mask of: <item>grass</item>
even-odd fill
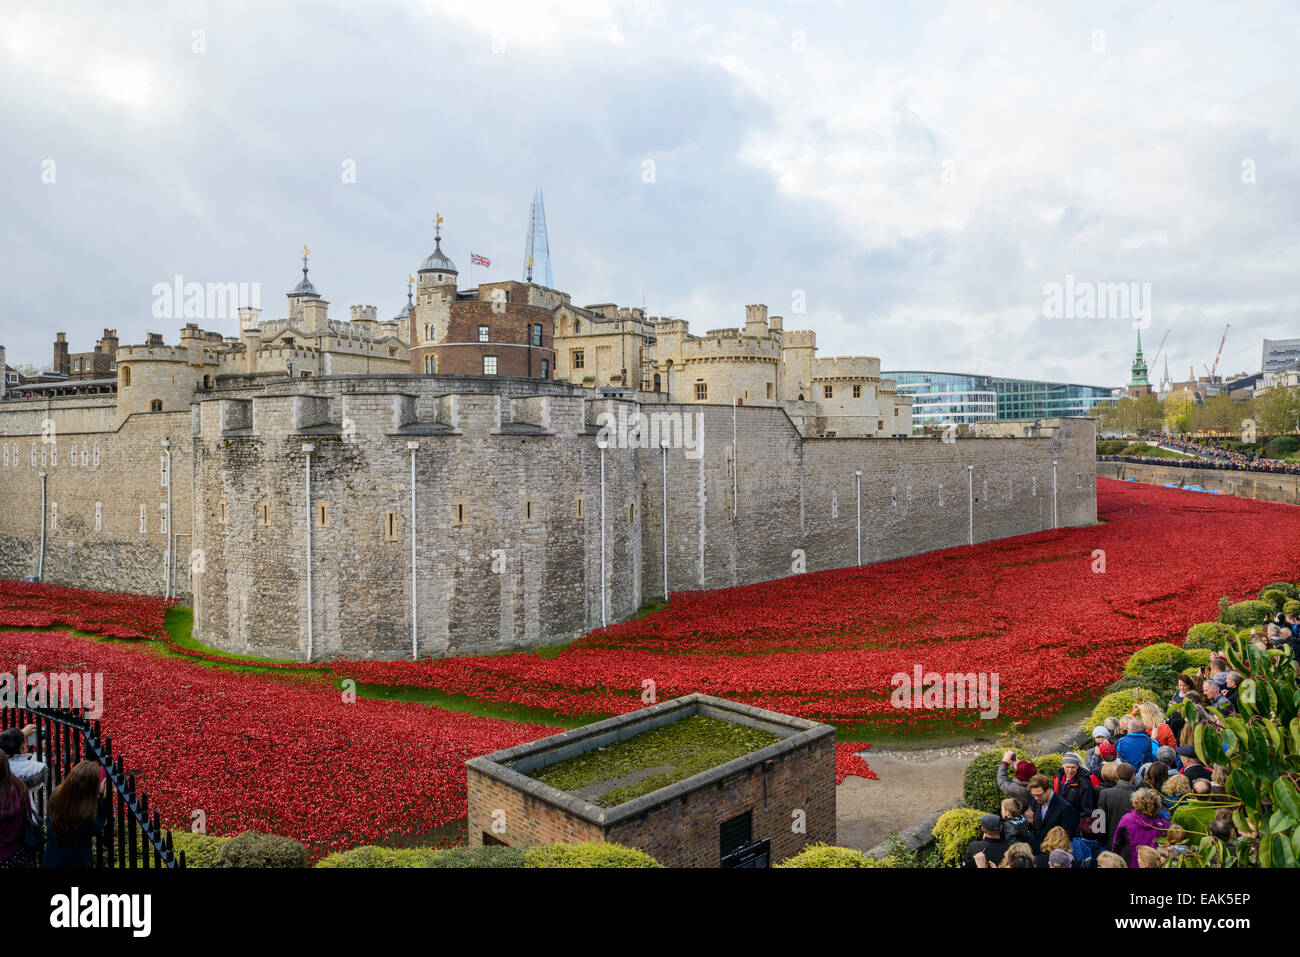
[[[782,740],[773,733],[705,715],[693,715],[643,732],[623,740],[540,768],[529,776],[554,787],[570,792],[595,786],[598,793],[589,800],[602,807],[614,807]]]
[[[528,723],[544,724],[570,729],[580,727],[611,716],[607,712],[576,716],[563,716],[547,710],[518,705],[487,702],[469,696],[444,692],[436,689],[365,684],[358,684],[356,690],[357,696],[369,699],[414,702],[428,705],[446,710],[468,713],[481,717]]]

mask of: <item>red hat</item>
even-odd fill
[[[1098,747],[1098,751],[1101,757],[1105,760],[1114,759],[1117,755],[1117,750],[1115,746],[1108,741],[1104,741]]]
[[[1026,760],[1019,760],[1015,766],[1015,775],[1016,779],[1022,782],[1026,782],[1038,772],[1036,766],[1033,762]]]

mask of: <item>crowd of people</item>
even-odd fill
[[[1136,455],[1098,455],[1098,461],[1117,461],[1185,468],[1294,474],[1300,474],[1300,463],[1290,463],[1280,460],[1267,458],[1261,453],[1251,453],[1237,452],[1215,446],[1191,441],[1162,437],[1158,443],[1163,447],[1185,453],[1193,458],[1182,458]]]
[[[110,812],[107,774],[98,762],[89,760],[80,761],[50,793],[51,769],[34,755],[37,729],[34,724],[20,729],[12,728],[0,733],[0,869],[61,868],[90,868],[92,864],[92,845],[94,838],[102,832]],[[48,807],[43,819],[38,809],[43,803]]]
[[[1171,856],[1186,853],[1207,834],[1228,844],[1253,836],[1237,829],[1231,811],[1240,803],[1226,792],[1227,766],[1207,766],[1197,757],[1195,727],[1213,712],[1223,715],[1236,713],[1243,675],[1231,669],[1225,655],[1216,652],[1196,676],[1182,674],[1167,708],[1143,701],[1122,717],[1109,719],[1092,729],[1092,748],[1063,754],[1061,768],[1052,775],[1041,773],[1033,762],[1006,750],[995,778],[1004,797],[999,813],[986,813],[980,822],[980,834],[968,845],[962,864],[967,867],[1044,867],[1071,868],[1164,866]],[[1286,648],[1300,661],[1300,618],[1279,615],[1267,625],[1252,631],[1250,641],[1262,650]],[[1178,705],[1191,701],[1201,717],[1187,721]]]

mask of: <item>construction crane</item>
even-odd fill
[[[1222,338],[1212,366],[1203,366],[1206,370],[1208,376],[1212,382],[1215,377],[1228,331],[1231,324],[1226,324]]]

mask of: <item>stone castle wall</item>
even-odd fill
[[[161,518],[168,490],[161,480],[162,438],[171,441],[177,596],[194,605],[196,637],[224,650],[302,659],[308,651],[307,522],[311,518],[311,654],[398,657],[412,654],[411,450],[415,451],[415,592],[418,654],[462,654],[555,644],[601,625],[601,463],[604,459],[605,621],[618,621],[663,592],[663,436],[671,442],[667,454],[668,589],[722,587],[857,563],[856,470],[861,470],[863,563],[967,542],[971,488],[976,542],[1052,527],[1052,460],[1056,458],[1059,525],[1095,522],[1092,422],[1066,419],[1051,437],[979,439],[805,439],[780,408],[743,406],[735,411],[737,455],[732,453],[732,407],[686,403],[645,406],[660,434],[645,443],[616,429],[638,409],[632,402],[587,399],[574,386],[526,379],[387,375],[269,381],[227,379],[184,411],[119,415],[110,396],[7,403],[0,410],[0,463],[0,577],[36,575],[40,535],[40,471],[47,474],[46,582],[162,595],[166,586],[167,534]],[[45,420],[54,422],[55,443],[42,442]]]

